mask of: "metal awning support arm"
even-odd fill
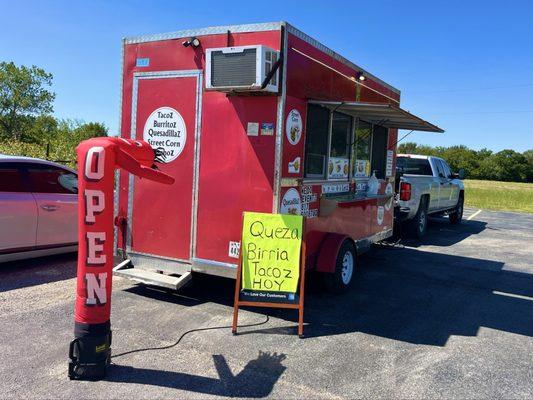
[[[267,85],[268,85],[272,78],[279,68],[283,60],[283,55],[284,54],[280,53],[280,56],[276,62],[275,62],[270,71],[265,77],[261,85],[261,89],[265,89]]]

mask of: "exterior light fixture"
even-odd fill
[[[365,81],[366,78],[362,72],[359,72],[357,78],[360,81]]]
[[[195,37],[191,37],[191,38],[181,43],[185,47],[193,46],[191,47],[196,48],[200,45],[200,41],[199,39]]]

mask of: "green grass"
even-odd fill
[[[526,212],[533,213],[533,183],[522,183],[493,181],[473,180],[464,180],[465,188],[465,204],[468,206],[484,209]]]

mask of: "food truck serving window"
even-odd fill
[[[310,178],[326,178],[330,180],[347,180],[349,176],[351,159],[352,176],[356,178],[368,178],[373,170],[377,171],[376,176],[383,179],[385,177],[387,144],[388,140],[388,128],[372,124],[349,115],[319,105],[309,104],[307,115],[307,125],[305,153],[305,177]]]
[[[328,166],[328,179],[343,179],[348,178],[349,170],[349,144],[351,135],[352,123],[352,117],[336,112],[332,112],[332,118],[331,139]]]
[[[309,104],[307,115],[307,127],[305,151],[305,173],[307,177],[324,177],[325,173],[328,145],[329,119],[329,110],[321,106]]]
[[[372,132],[372,125],[367,122],[359,120],[357,124],[353,149],[353,154],[355,158],[353,165],[353,176],[357,178],[368,177],[370,176],[370,163]]]
[[[372,146],[371,169],[372,171],[376,171],[376,177],[379,179],[385,179],[386,160],[386,156],[388,137],[388,130],[384,127],[375,125],[374,128],[372,140]]]
[[[335,179],[347,179],[349,174],[349,168],[350,150],[349,146],[351,135],[353,118],[345,114],[333,112],[324,107],[313,105],[309,105],[308,112],[306,144],[306,166],[305,171],[307,177]]]

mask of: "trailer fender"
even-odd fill
[[[340,248],[343,242],[347,239],[351,241],[352,239],[346,235],[334,233],[329,233],[323,242],[319,251],[316,263],[316,271],[320,272],[329,273],[334,273],[335,271],[337,255]]]

